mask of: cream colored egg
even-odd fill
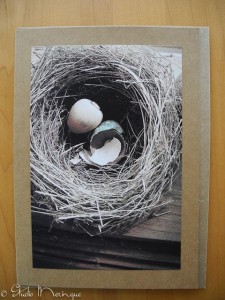
[[[103,118],[103,115],[101,110],[97,103],[88,99],[80,99],[73,105],[69,113],[69,115],[67,120],[67,124],[71,131],[75,133],[80,134],[88,132],[96,128],[101,122]]]

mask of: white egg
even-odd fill
[[[67,124],[71,131],[75,133],[80,134],[88,132],[96,128],[101,122],[103,118],[103,115],[101,110],[97,103],[88,99],[80,99],[73,105],[69,113],[69,115],[67,120]]]

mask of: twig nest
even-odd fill
[[[32,211],[53,216],[56,222],[65,222],[69,221],[91,235],[123,231],[151,216],[169,202],[164,202],[162,195],[171,186],[175,173],[179,166],[181,156],[182,120],[181,89],[176,86],[173,71],[169,60],[163,58],[149,46],[118,46],[59,46],[46,48],[39,62],[32,72],[31,93],[31,151]],[[69,114],[69,119],[75,111],[76,122],[68,121],[68,125],[76,134],[68,132],[67,121],[68,114],[75,100],[78,106],[78,99],[92,99],[101,109],[88,102],[90,113],[81,109],[77,116],[76,105]],[[113,120],[120,124],[112,127],[102,121],[101,110],[105,120]],[[94,124],[88,124],[91,113],[96,117]],[[85,144],[91,134],[89,147]],[[122,154],[124,159],[119,159]]]
[[[73,105],[69,113],[67,124],[71,131],[75,133],[80,134],[88,132],[94,129],[101,123],[103,116],[103,115],[98,104],[95,102],[88,99],[80,99]]]

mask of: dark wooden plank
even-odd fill
[[[172,241],[180,241],[181,237],[180,232],[172,232],[166,231],[165,233],[165,230],[160,231],[160,226],[165,227],[167,226],[168,222],[163,223],[163,222],[158,221],[156,225],[151,222],[143,224],[138,227],[134,228],[129,232],[125,235],[127,236],[135,238],[140,239],[140,231],[142,234],[142,240],[143,238],[147,239],[151,238],[152,239],[161,241],[162,240],[167,241],[165,240]],[[174,229],[173,228],[172,223],[170,223],[170,230]],[[177,228],[176,223],[174,227],[175,228]]]
[[[53,257],[59,258],[64,260],[65,265],[69,264],[75,266],[76,263],[76,268],[80,267],[82,263],[82,268],[88,269],[91,265],[93,269],[101,266],[110,268],[129,269],[146,270],[151,269],[154,267],[162,268],[166,265],[152,261],[148,261],[144,262],[143,261],[139,261],[134,258],[131,260],[122,259],[119,257],[116,258],[112,257],[104,257],[99,255],[94,257],[93,256],[81,255],[81,253],[78,254],[65,252],[63,257],[61,251],[54,249],[48,249],[47,256],[45,251],[44,253],[42,248],[36,247],[34,253],[38,253],[39,258],[41,254],[49,257],[49,261],[52,261]],[[178,265],[174,264],[170,264],[172,265],[167,265],[167,268],[176,269]]]
[[[72,234],[61,237],[59,232],[57,232],[57,239],[52,239],[50,234],[43,233],[39,234],[37,232],[33,234],[33,245],[35,250],[37,247],[45,249],[50,249],[52,246],[57,252],[57,249],[61,251],[61,253],[69,252],[70,253],[85,254],[87,257],[92,256],[110,257],[116,259],[125,259],[142,261],[147,262],[152,261],[157,262],[161,262],[169,264],[178,264],[180,260],[179,257],[179,252],[175,249],[174,245],[169,245],[166,252],[163,244],[156,246],[154,242],[149,243],[143,242],[139,242],[130,240],[110,239],[105,238],[101,239],[92,238],[85,236],[80,237],[80,236],[76,234]]]
[[[121,269],[138,269],[142,270],[151,269],[178,269],[180,266],[180,243],[175,243],[148,241],[143,240],[141,241],[126,239],[103,237],[92,237],[72,232],[65,233],[65,231],[55,230],[48,232],[44,229],[33,229],[33,261],[35,267],[57,268],[94,269],[116,268]]]
[[[67,260],[64,258],[56,257],[34,252],[33,254],[34,258],[33,267],[36,268],[60,269],[76,269],[87,270],[85,269],[92,270],[98,270],[119,269],[115,267],[102,266],[104,265],[89,264],[86,262],[82,262]]]
[[[38,253],[34,253],[35,259],[33,266],[34,268],[38,268],[59,269],[66,269],[87,270],[120,270],[135,269],[134,267],[129,268],[122,266],[116,266],[100,264],[93,264],[85,262],[72,261],[70,260],[66,261],[65,258],[53,257],[54,256],[45,255]],[[171,267],[163,266],[152,265],[150,270],[172,270],[170,269],[176,270],[177,268],[176,267],[172,268]]]

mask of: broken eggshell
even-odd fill
[[[116,163],[122,158],[125,152],[125,143],[124,139],[122,135],[123,131],[122,127],[116,122],[112,120],[108,120],[99,125],[94,131],[90,139],[90,151],[84,149],[77,154],[79,156],[70,161],[71,163],[76,165],[80,162],[80,158],[84,162],[90,165],[97,166],[103,166]]]
[[[79,155],[82,159],[82,160],[88,164],[98,166],[104,166],[109,164],[116,163],[121,157],[121,148],[122,144],[121,143],[117,138],[114,137],[110,140],[106,141],[106,142],[103,147],[102,147],[98,149],[93,148],[91,149],[91,153],[85,149],[79,153]]]
[[[111,120],[107,120],[103,122],[95,129],[95,130],[92,135],[92,137],[99,133],[103,131],[112,130],[112,129],[116,131],[120,134],[124,133],[123,132],[123,130],[119,123],[115,122],[117,121]]]
[[[123,130],[119,123],[115,121],[111,120],[107,120],[107,121],[102,122],[94,131],[91,137],[90,142],[90,149],[92,154],[93,154],[97,151],[96,150],[100,151],[101,148],[106,147],[108,148],[107,154],[108,154],[110,160],[110,155],[114,156],[114,154],[119,150],[117,150],[120,146],[120,150],[118,154],[118,157],[114,158],[111,162],[116,162],[121,158],[124,153],[125,146],[125,142],[123,136],[122,137]],[[113,138],[114,142],[110,143],[111,148],[105,143],[109,143]],[[103,155],[104,151],[102,154]]]
[[[122,135],[123,131],[122,127],[116,122],[112,120],[108,120],[101,123],[94,131],[90,139],[90,155],[87,150],[80,155],[84,157],[82,157],[87,163],[91,161],[93,165],[99,165],[103,166],[109,164],[117,163],[123,156],[125,152],[125,143],[124,139]]]
[[[121,152],[121,147],[122,145],[119,139],[118,139],[114,137],[110,140],[107,140],[104,145],[104,146],[98,149],[93,148],[91,149],[92,153],[91,160],[95,163],[103,166],[108,164],[109,163],[115,162],[118,158]]]

